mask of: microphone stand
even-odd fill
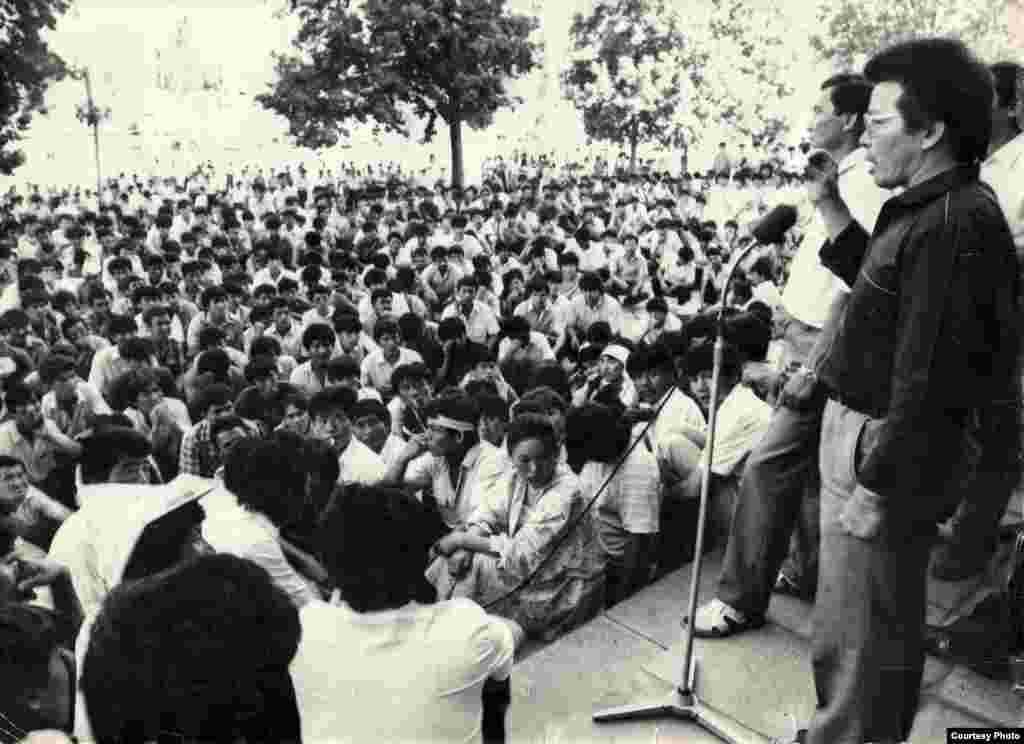
[[[710,470],[714,452],[718,402],[718,390],[725,339],[725,313],[728,291],[738,266],[757,244],[756,240],[745,249],[738,253],[728,273],[717,318],[713,360],[712,386],[709,411],[706,467],[702,476],[696,539],[688,604],[688,619],[684,631],[684,653],[681,682],[665,700],[607,708],[593,713],[594,722],[604,722],[664,717],[691,722],[725,742],[732,744],[771,744],[771,739],[701,701],[695,691],[697,666],[693,657],[694,637],[693,629],[700,583],[711,478]]]

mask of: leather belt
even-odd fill
[[[856,399],[834,390],[828,389],[828,398],[842,405],[851,410],[873,418],[880,418],[884,416],[870,405],[861,400]]]

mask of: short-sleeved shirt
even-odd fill
[[[655,455],[644,447],[637,445],[627,457],[616,474],[601,493],[594,512],[598,537],[607,556],[617,558],[624,556],[627,543],[631,536],[658,533],[661,498],[660,470]],[[587,503],[595,495],[613,469],[613,464],[589,462],[584,465],[580,475],[581,488]]]
[[[53,421],[61,432],[70,437],[75,437],[91,428],[95,416],[111,414],[111,410],[98,390],[86,382],[79,382],[76,386],[76,399],[71,411],[58,405],[55,395],[52,390],[44,395],[41,402],[43,417]]]
[[[460,464],[456,483],[452,483],[450,471],[446,460],[427,453],[410,463],[406,475],[407,482],[418,483],[429,480],[433,488],[433,495],[443,519],[448,526],[453,528],[464,524],[479,504],[489,498],[505,473],[505,462],[496,447],[487,442],[481,442],[468,451]]]
[[[476,343],[486,343],[488,339],[501,333],[498,321],[493,312],[487,305],[476,299],[468,316],[462,314],[461,309],[458,303],[453,303],[447,306],[442,314],[442,320],[453,317],[461,318],[465,325],[467,338]]]
[[[353,436],[345,450],[339,457],[340,472],[338,484],[357,483],[368,485],[372,485],[380,482],[384,477],[386,470],[383,459],[376,453]]]
[[[769,425],[773,408],[754,394],[752,390],[744,385],[737,385],[724,400],[718,414],[714,447],[714,458],[711,470],[716,475],[726,477],[730,476],[738,465],[760,440]]]
[[[422,363],[423,359],[420,354],[405,347],[399,347],[399,353],[397,359],[394,363],[389,362],[384,358],[383,351],[378,350],[364,359],[361,365],[362,386],[371,387],[383,392],[391,392],[391,380],[394,370],[400,366],[415,363]]]
[[[0,451],[18,459],[24,464],[28,480],[34,484],[40,484],[50,475],[57,465],[57,453],[56,446],[48,440],[37,435],[30,438],[23,435],[18,429],[15,421],[11,420],[0,425]]]
[[[299,612],[303,638],[290,668],[302,724],[303,742],[423,741],[482,742],[482,688],[487,679],[505,680],[513,663],[514,641],[509,625],[465,598],[422,606],[414,603],[392,610],[358,614],[335,596],[330,604],[314,600]]]

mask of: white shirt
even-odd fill
[[[345,450],[339,457],[340,474],[338,484],[358,483],[366,485],[374,485],[383,479],[386,472],[384,461],[380,456],[353,436]]]
[[[504,461],[497,448],[487,442],[480,442],[466,453],[459,468],[457,482],[452,484],[450,471],[445,458],[438,458],[428,452],[412,462],[407,468],[406,481],[412,484],[424,483],[429,480],[433,486],[433,495],[438,505],[441,516],[449,527],[463,525],[478,505],[488,499],[498,486],[504,474]]]
[[[513,664],[514,642],[509,625],[465,598],[423,606],[413,603],[394,610],[358,613],[335,597],[330,604],[317,601],[300,610],[302,638],[290,668],[301,721],[303,741],[321,744],[348,742],[482,742],[482,687],[488,679],[505,680]],[[388,550],[385,535],[380,550]]]
[[[399,354],[397,360],[392,364],[385,359],[383,351],[379,350],[365,357],[361,364],[361,383],[363,387],[372,387],[378,390],[387,391],[391,389],[391,380],[394,370],[400,366],[415,363],[422,363],[423,359],[419,353],[405,347],[399,347]]]
[[[293,603],[300,608],[317,597],[315,592],[303,577],[288,562],[278,540],[278,529],[265,515],[245,509],[238,502],[236,496],[221,486],[203,499],[202,505],[207,515],[202,524],[203,538],[219,553],[226,553],[252,561],[267,570],[275,584],[288,594]]]
[[[500,327],[494,314],[488,306],[478,300],[474,300],[469,316],[462,315],[461,303],[454,302],[445,308],[441,316],[442,320],[452,317],[461,318],[465,324],[467,337],[475,343],[486,344],[488,339],[500,333]]]
[[[714,457],[711,469],[715,475],[726,477],[732,474],[736,467],[757,444],[769,425],[773,408],[756,396],[752,390],[744,385],[737,385],[723,401],[718,414],[714,447]],[[702,456],[702,466],[707,460],[707,448]]]
[[[791,264],[789,278],[781,301],[785,311],[801,322],[818,329],[823,328],[830,307],[838,294],[848,290],[845,283],[820,263],[819,252],[828,237],[826,227],[814,206],[806,198],[798,207],[799,223],[804,229],[804,238]],[[877,186],[867,169],[865,160],[866,150],[862,147],[849,154],[839,165],[839,190],[853,217],[871,234],[883,204],[891,195]]]
[[[1000,205],[1010,226],[1019,260],[1024,258],[1024,132],[1006,144],[990,156],[983,164],[980,179],[990,185],[996,193]]]

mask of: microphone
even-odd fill
[[[757,243],[764,245],[776,245],[783,243],[785,234],[797,221],[797,209],[790,205],[779,205],[774,208],[755,225],[751,232]]]

